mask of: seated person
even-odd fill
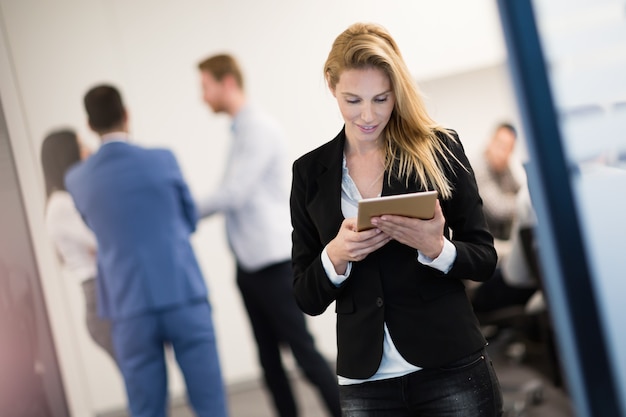
[[[484,214],[489,228],[496,241],[504,241],[509,239],[516,209],[516,196],[520,188],[520,184],[517,178],[517,174],[512,157],[516,141],[516,131],[510,123],[502,123],[497,126],[484,151],[479,157],[472,160],[472,164],[483,203]]]
[[[517,193],[516,202],[515,219],[513,223],[509,253],[504,256],[491,279],[483,283],[474,290],[471,297],[475,313],[485,313],[498,310],[512,306],[524,306],[539,288],[539,272],[534,245],[534,227],[536,220],[527,186],[523,188]]]

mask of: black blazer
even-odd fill
[[[363,261],[353,263],[350,277],[338,288],[328,279],[319,256],[324,248],[336,235],[344,218],[341,211],[342,160],[346,134],[343,129],[336,138],[299,158],[293,165],[293,179],[290,204],[293,229],[293,242],[294,292],[298,304],[305,313],[315,315],[322,314],[332,302],[336,301],[337,325],[337,373],[344,377],[362,379],[372,376],[378,368],[383,352],[383,322],[387,323],[393,341],[404,358],[411,363],[424,368],[437,367],[471,354],[486,344],[465,291],[463,279],[484,281],[491,277],[497,260],[492,237],[487,228],[474,176],[461,144],[440,135],[446,145],[467,170],[451,159],[452,167],[446,166],[446,173],[454,188],[453,197],[441,203],[446,222],[445,234],[457,248],[457,257],[450,271],[446,274],[417,262],[417,250],[393,241],[367,256]],[[416,182],[410,182],[408,188],[402,179],[392,178],[389,184],[386,172],[381,195],[399,194],[421,190]]]

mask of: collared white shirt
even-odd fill
[[[245,270],[254,271],[275,263],[288,260],[291,256],[291,227],[289,207],[289,186],[291,175],[288,157],[286,136],[276,122],[267,115],[254,107],[246,105],[235,115],[232,125],[232,138],[224,174],[220,185],[211,195],[196,202],[201,219],[220,212],[225,215],[228,240],[238,262]]]
[[[101,146],[105,145],[109,143],[118,142],[129,142],[130,140],[130,136],[127,132],[119,131],[115,131],[117,132],[112,132],[104,134],[100,137],[101,141]]]

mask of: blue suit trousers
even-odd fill
[[[168,387],[165,354],[165,344],[171,345],[185,381],[189,402],[198,417],[227,417],[227,408],[225,394],[218,355],[210,305],[206,299],[201,301],[152,312],[127,319],[117,320],[113,323],[112,334],[117,360],[125,381],[130,413],[132,417],[166,417],[168,405]]]

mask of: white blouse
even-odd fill
[[[89,278],[95,278],[97,273],[96,260],[96,252],[97,246],[96,239],[93,233],[85,224],[75,206],[70,194],[65,191],[54,191],[50,196],[47,204],[45,216],[45,223],[48,234],[54,245],[61,260],[64,273],[80,283]]]

